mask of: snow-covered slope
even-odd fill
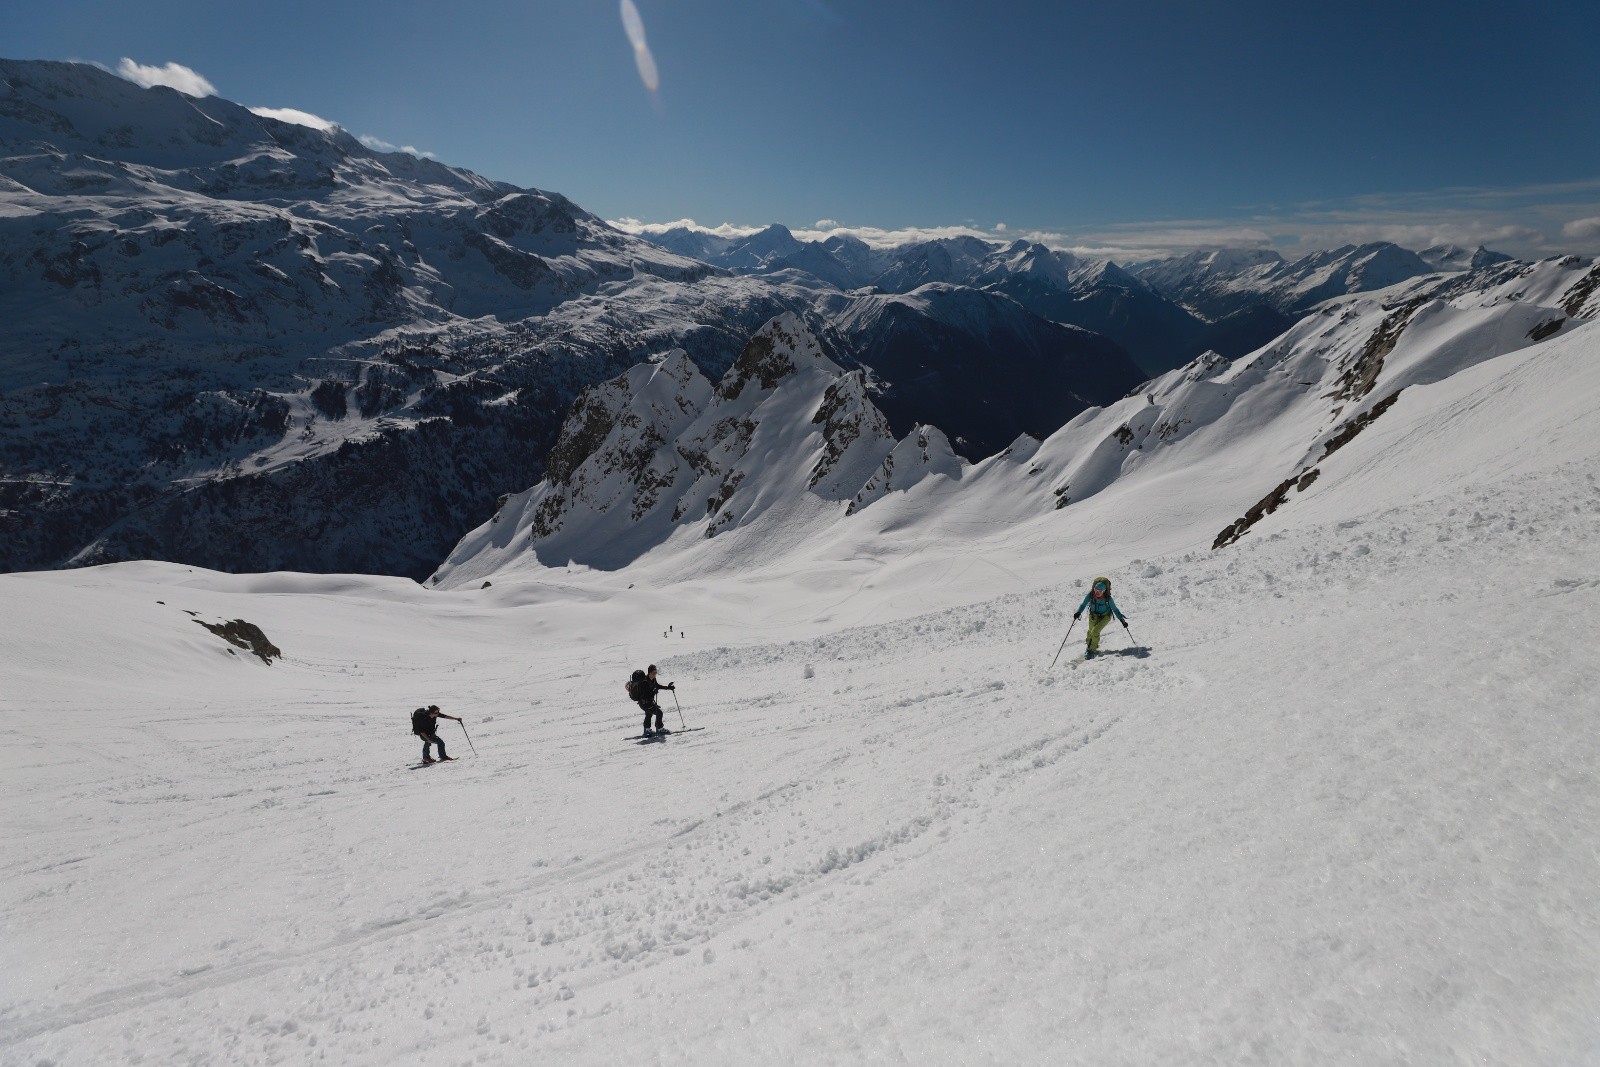
[[[1042,446],[889,491],[851,517],[879,524],[845,555],[842,537],[744,569],[667,582],[668,561],[645,557],[629,569],[501,568],[491,586],[429,591],[395,579],[209,573],[150,563],[0,578],[0,718],[11,746],[0,786],[12,845],[0,863],[7,978],[0,986],[0,1062],[528,1062],[1583,1063],[1593,1058],[1600,979],[1600,793],[1593,711],[1600,629],[1600,325],[1570,322],[1537,343],[1525,336],[1584,273],[1547,264],[1502,291],[1337,306],[1253,362],[1196,366],[1121,410],[1088,416]],[[1341,423],[1405,387],[1385,413],[1324,460],[1319,479],[1229,547],[1209,546],[1248,489],[1298,469],[1315,440],[1286,431]],[[1132,631],[1108,633],[1102,660],[1050,664],[1089,576],[1109,572]],[[668,739],[640,744],[622,680],[648,661],[677,683]],[[1108,481],[1093,495],[1020,524],[1007,515],[1014,479],[1053,487],[1097,473]],[[429,701],[467,719],[442,733],[458,763],[419,769],[407,712]],[[689,370],[666,360],[630,386],[640,418],[669,418]],[[284,655],[268,667],[196,625],[240,618],[259,624]],[[1361,397],[1326,395],[1364,362],[1383,322],[1396,338]],[[1121,417],[1139,443],[1112,457],[1094,431]]]
[[[1249,249],[1199,251],[1174,260],[1165,260],[1140,266],[1136,273],[1161,293],[1211,320],[1234,314],[1264,302],[1285,315],[1299,316],[1326,299],[1383,289],[1409,279],[1439,271],[1486,267],[1509,260],[1505,257],[1485,251],[1480,261],[1447,265],[1448,254],[1438,255],[1433,263],[1415,253],[1386,241],[1314,252],[1289,263],[1272,251]]]

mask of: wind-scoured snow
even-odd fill
[[[1530,341],[1528,306],[1484,292],[1452,299],[1397,293],[1389,306],[1357,300],[1249,362],[1198,364],[1044,442],[896,490],[762,558],[755,526],[696,541],[696,550],[749,533],[745,567],[700,570],[677,544],[621,570],[515,565],[449,591],[368,576],[226,575],[157,563],[0,577],[0,712],[11,747],[1,793],[10,828],[0,895],[7,964],[0,990],[0,1063],[149,1062],[525,1063],[918,1061],[1119,1063],[1588,1062],[1600,1047],[1593,1008],[1600,993],[1600,736],[1593,727],[1600,620],[1600,327],[1575,322]],[[1089,576],[1105,572],[1132,626],[1107,633],[1104,658],[1081,662],[1081,623],[1049,669]],[[701,729],[643,743],[622,682],[649,661],[678,686],[666,721]],[[1311,461],[1321,475],[1224,549],[1210,548],[1220,518]],[[1095,494],[1056,510],[1052,489],[1092,465],[1113,419],[1142,439]],[[456,763],[420,768],[408,711],[431,701],[467,722],[441,724]],[[196,623],[254,622],[285,654],[269,667]],[[1201,414],[1161,449],[1136,413]],[[1322,440],[1399,389],[1398,399],[1330,454]],[[1017,522],[1012,480],[1041,483],[1042,514]],[[1399,338],[1372,375],[1369,342],[1386,327]]]

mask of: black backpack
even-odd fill
[[[433,733],[434,726],[432,718],[426,708],[418,708],[412,714],[411,721],[413,734],[429,734]]]
[[[648,678],[643,670],[635,670],[625,686],[627,694],[631,700],[638,701],[645,699],[647,695],[647,686]]]

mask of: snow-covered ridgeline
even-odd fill
[[[773,277],[803,273],[840,288],[904,293],[928,284],[960,285],[1004,293],[1043,317],[1089,329],[1116,340],[1153,376],[1183,363],[1210,348],[1236,357],[1265,343],[1322,300],[1383,289],[1409,279],[1439,272],[1483,271],[1509,261],[1509,257],[1480,248],[1470,251],[1452,246],[1436,246],[1416,253],[1385,241],[1317,251],[1290,262],[1274,251],[1256,248],[1207,249],[1141,263],[1119,264],[1105,257],[1082,256],[1029,241],[996,242],[969,235],[874,248],[846,234],[804,242],[776,224],[748,237],[721,236],[684,227],[642,235],[666,248],[737,272]]]
[[[763,326],[714,389],[681,350],[586,391],[577,401],[550,456],[546,481],[506,500],[492,520],[466,537],[433,579],[445,588],[479,580],[530,555],[545,567],[579,563],[613,570],[665,542],[709,538],[734,529],[749,530],[772,549],[796,543],[820,516],[841,510],[885,459],[894,443],[886,420],[868,397],[861,372],[846,373],[823,354],[819,342],[795,315],[783,315]]]
[[[1230,363],[1212,354],[1161,377],[1114,405],[1088,410],[1042,442],[1023,437],[1003,453],[972,465],[958,459],[936,428],[919,427],[896,446],[878,430],[864,433],[878,464],[845,507],[827,507],[825,498],[801,489],[822,440],[811,420],[834,368],[763,411],[761,445],[752,448],[744,408],[703,415],[696,397],[707,392],[674,362],[634,370],[574,412],[559,449],[583,454],[590,468],[570,484],[551,481],[513,498],[495,519],[466,538],[434,579],[446,586],[487,579],[503,566],[518,570],[576,562],[611,568],[645,557],[666,574],[702,573],[737,545],[741,559],[848,558],[887,550],[911,530],[933,541],[963,542],[974,532],[1024,528],[1040,540],[1115,528],[1117,543],[1171,550],[1170,531],[1208,525],[1220,545],[1245,536],[1268,513],[1334,491],[1336,465],[1325,461],[1391,413],[1401,394],[1519,349],[1549,344],[1600,310],[1600,300],[1582,263],[1551,260],[1470,285],[1470,277],[1424,279],[1330,303],[1262,351]],[[691,414],[727,437],[730,453],[697,473],[705,430],[678,428]],[[786,494],[815,505],[762,526],[748,503]],[[645,382],[674,382],[676,421],[647,415],[658,406]],[[700,533],[729,532],[729,541],[709,547]],[[786,436],[772,431],[783,419],[792,425]],[[719,493],[732,493],[733,507],[724,510]]]
[[[775,224],[747,237],[727,237],[683,227],[641,235],[676,253],[739,272],[762,273],[803,270],[843,288],[870,287],[889,292],[906,292],[931,282],[981,287],[1029,279],[1062,293],[1086,294],[1099,285],[1146,287],[1184,303],[1208,318],[1220,317],[1251,301],[1270,303],[1286,313],[1300,312],[1325,299],[1386,288],[1401,281],[1431,273],[1479,270],[1510,259],[1480,247],[1470,251],[1453,246],[1436,246],[1416,253],[1385,241],[1313,252],[1290,262],[1273,250],[1254,248],[1207,249],[1141,263],[1119,265],[1107,257],[1075,254],[1028,241],[997,242],[969,235],[874,248],[853,237],[841,235],[818,240],[800,241],[785,227]]]

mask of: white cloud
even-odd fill
[[[284,122],[308,127],[326,132],[330,132],[338,127],[338,124],[302,110],[290,108],[252,107],[248,109],[254,114]]]
[[[1387,241],[1415,250],[1444,243],[1470,248],[1481,245],[1527,259],[1569,252],[1600,254],[1600,179],[1575,182],[1495,188],[1458,188],[1287,205],[1230,218],[1193,218],[1107,224],[1075,231],[1018,228],[998,222],[985,231],[973,224],[892,229],[844,225],[833,219],[819,219],[814,228],[792,230],[797,239],[814,241],[849,234],[878,249],[927,240],[967,236],[993,241],[1025,240],[1083,257],[1130,263],[1218,247],[1274,249],[1289,258],[1345,245]],[[661,224],[625,219],[613,224],[633,233],[658,233],[678,226],[731,239],[751,234],[763,228],[726,223],[710,228],[687,218]]]
[[[911,227],[895,229],[843,225],[836,220],[824,219],[813,229],[798,228],[791,231],[800,241],[819,241],[835,235],[852,236],[875,248],[891,248],[915,242],[966,236],[984,238],[989,236],[973,226]],[[657,223],[647,223],[634,218],[624,217],[608,221],[611,225],[626,232],[637,234],[656,234],[675,229],[687,229],[725,238],[739,238],[757,233],[767,227],[740,225],[726,222],[714,227],[705,226],[689,218]]]
[[[1567,222],[1562,229],[1562,235],[1570,239],[1583,241],[1600,239],[1600,216],[1588,218],[1577,219]]]
[[[403,152],[420,158],[437,159],[436,153],[422,150],[410,145],[396,145],[369,134],[362,134],[357,139],[367,148],[380,152]]]
[[[791,231],[797,239],[804,241],[819,241],[835,235],[853,236],[874,247],[885,248],[921,241],[963,236],[985,237],[983,232],[970,226],[914,227],[895,229],[843,225],[834,220],[822,220],[830,225],[811,229],[799,228]],[[723,223],[715,227],[704,226],[689,218],[664,223],[646,223],[636,219],[626,218],[611,221],[612,225],[631,233],[658,233],[677,228],[684,228],[724,238],[739,238],[760,232],[766,226],[751,226]]]
[[[659,223],[647,223],[634,218],[625,217],[609,221],[611,225],[626,232],[637,234],[646,233],[658,234],[675,229],[687,229],[721,237],[734,238],[748,236],[758,232],[765,227],[753,226],[738,226],[728,223],[724,223],[716,227],[706,227],[689,218]]]
[[[162,66],[151,66],[140,64],[124,56],[120,61],[116,73],[122,77],[146,88],[159,85],[169,87],[191,96],[202,97],[216,95],[216,89],[208,80],[194,70],[171,61]]]

